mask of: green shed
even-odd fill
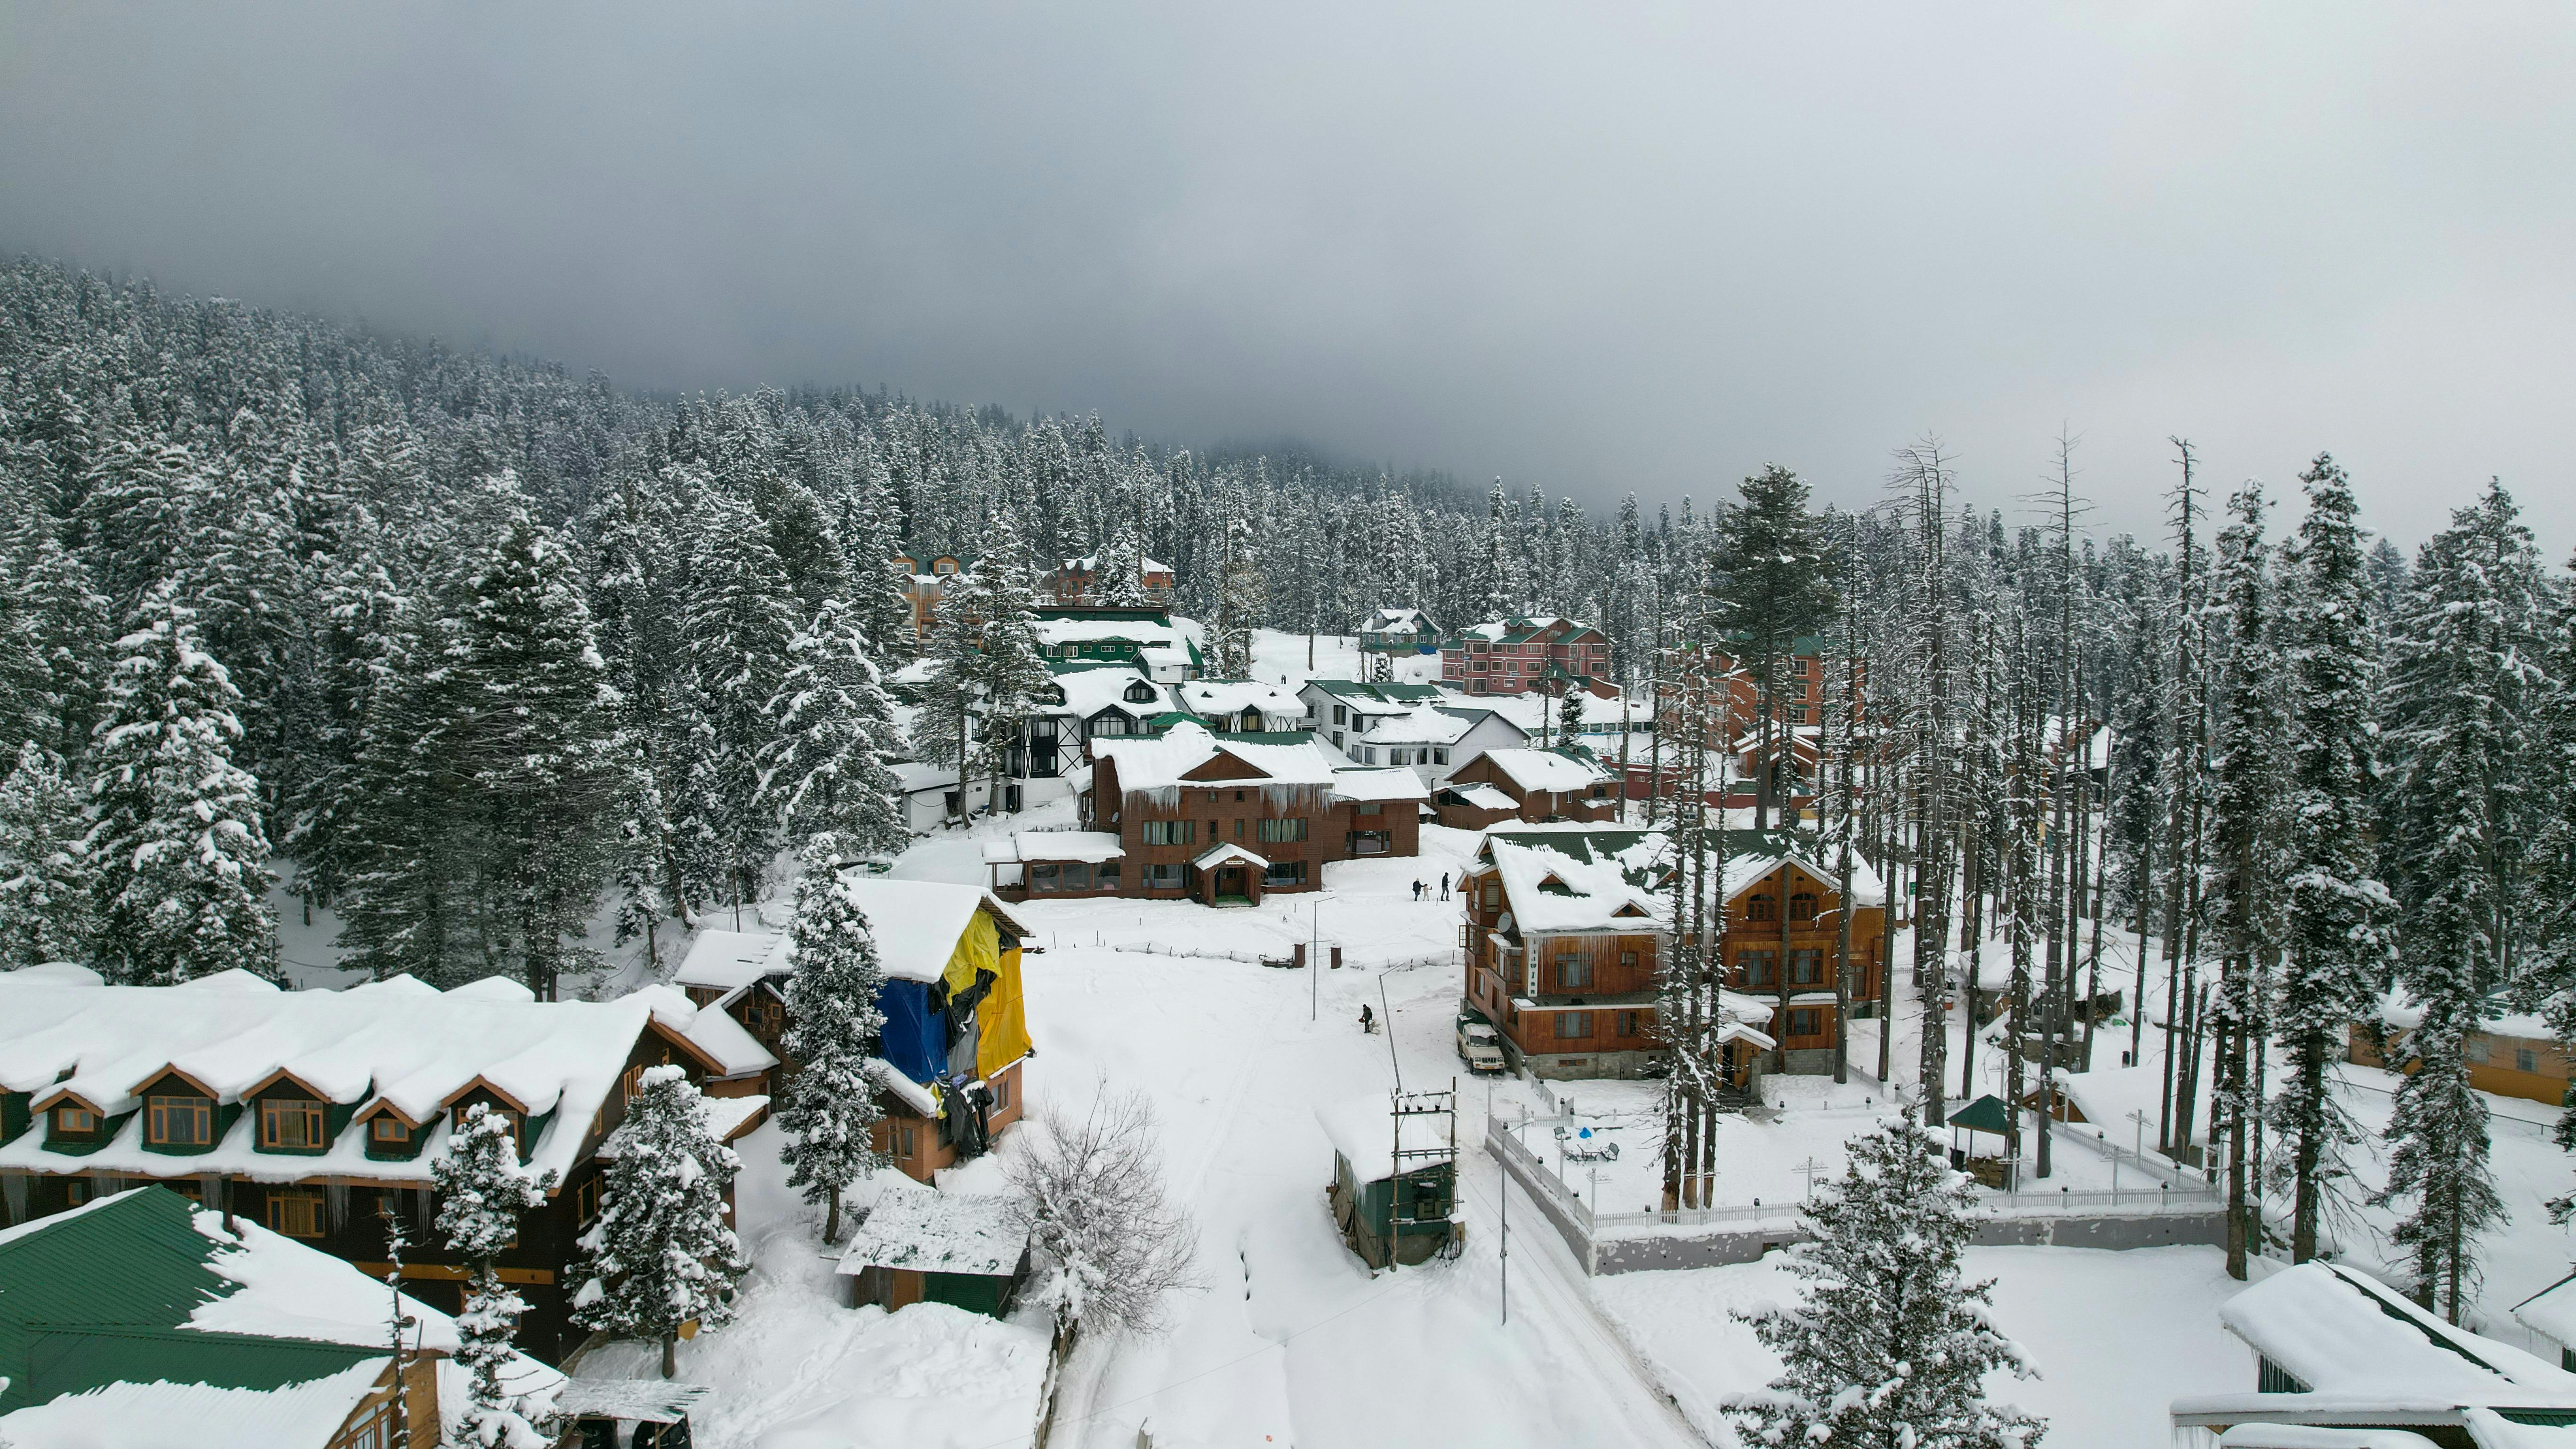
[[[850,1305],[876,1304],[894,1311],[918,1302],[939,1302],[998,1318],[1006,1313],[1027,1266],[1028,1236],[1005,1197],[939,1190],[906,1181],[887,1183],[840,1259],[837,1272],[851,1280]]]
[[[1454,1088],[1446,1091],[1363,1097],[1317,1109],[1316,1116],[1335,1152],[1334,1178],[1326,1193],[1335,1221],[1350,1248],[1374,1270],[1453,1255],[1462,1240],[1463,1226],[1456,1222]]]

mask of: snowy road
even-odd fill
[[[1255,967],[1084,947],[1031,958],[1031,1019],[1049,1023],[1032,1089],[1071,1109],[1106,1080],[1148,1090],[1162,1116],[1174,1189],[1197,1213],[1201,1287],[1178,1302],[1170,1335],[1105,1346],[1084,1357],[1058,1423],[1059,1443],[1126,1449],[1145,1425],[1158,1445],[1324,1445],[1433,1442],[1507,1446],[1592,1442],[1686,1446],[1700,1444],[1593,1307],[1572,1261],[1525,1198],[1515,1205],[1511,1324],[1500,1323],[1499,1171],[1481,1151],[1484,1085],[1461,1083],[1466,1248],[1458,1259],[1374,1277],[1341,1243],[1322,1199],[1332,1155],[1312,1110],[1325,1102],[1387,1090],[1394,1080],[1386,1036],[1361,1036],[1353,1023],[1360,1001],[1383,998],[1394,1007],[1394,1047],[1410,1087],[1444,1085],[1459,1071],[1448,1037],[1457,984],[1449,969],[1326,973],[1323,982]],[[1320,984],[1319,1020],[1309,1021],[1308,991]]]

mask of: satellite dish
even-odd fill
[[[1511,911],[1505,910],[1497,917],[1496,928],[1501,931],[1508,932],[1514,929],[1514,916]]]

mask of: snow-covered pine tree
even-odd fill
[[[736,901],[754,901],[778,847],[777,813],[760,802],[760,753],[776,729],[769,710],[789,667],[790,646],[798,631],[795,595],[750,506],[713,492],[701,494],[691,528],[694,555],[681,627],[698,708],[711,732],[713,818],[702,822],[720,842],[728,888]]]
[[[693,1319],[703,1327],[721,1326],[732,1318],[729,1289],[749,1267],[734,1230],[725,1221],[724,1191],[740,1169],[737,1154],[715,1140],[707,1125],[701,1093],[678,1065],[647,1067],[606,1145],[613,1156],[606,1174],[599,1220],[578,1242],[584,1253],[572,1312],[576,1323],[611,1334],[660,1342],[663,1378],[675,1375],[678,1330]]]
[[[998,812],[1004,803],[1003,783],[1013,746],[1019,743],[1025,721],[1035,713],[1052,682],[1036,630],[1036,579],[1017,522],[1006,512],[994,518],[991,535],[992,550],[978,567],[978,604],[982,612],[974,671],[985,719],[985,769],[990,781],[989,809]]]
[[[85,840],[101,922],[95,964],[112,982],[170,985],[235,967],[272,980],[278,976],[275,923],[266,899],[268,846],[254,777],[233,763],[231,751],[240,737],[237,695],[225,670],[198,642],[193,615],[166,584],[148,594],[115,647],[102,718],[86,761],[94,821]]]
[[[1117,524],[1107,545],[1098,556],[1098,571],[1094,581],[1094,591],[1098,603],[1109,606],[1141,606],[1150,602],[1144,586],[1142,573],[1145,554],[1132,522],[1122,519]]]
[[[1993,1283],[1963,1281],[1959,1262],[1969,1237],[1973,1194],[1964,1175],[1949,1169],[1934,1135],[1909,1121],[1887,1124],[1850,1140],[1844,1180],[1821,1188],[1805,1214],[1815,1238],[1791,1250],[1787,1266],[1809,1286],[1801,1305],[1738,1316],[1783,1360],[1783,1371],[1764,1394],[1739,1396],[1724,1410],[1748,1443],[1848,1445],[1886,1449],[2027,1449],[2045,1434],[2045,1421],[1984,1397],[1983,1378],[1997,1369],[2029,1377],[2017,1348],[1992,1327],[1986,1309]]]
[[[2316,1257],[2329,1201],[2350,1179],[2344,1151],[2359,1140],[2359,1128],[2340,1102],[2329,1063],[2351,1023],[2362,1018],[2392,970],[2391,900],[2377,873],[2369,826],[2376,743],[2377,648],[2371,630],[2370,578],[2348,479],[2328,455],[2320,454],[2302,476],[2309,507],[2289,560],[2291,575],[2283,596],[2281,634],[2288,666],[2291,751],[2289,837],[2282,863],[2288,918],[2272,1029],[2290,1068],[2268,1109],[2293,1201],[2291,1251],[2297,1263]]]
[[[892,857],[910,840],[900,787],[883,760],[897,750],[898,736],[890,701],[853,612],[838,600],[829,600],[789,643],[789,670],[768,707],[775,735],[761,753],[760,796],[785,831],[802,836],[828,831],[861,856]]]
[[[781,1154],[791,1169],[788,1183],[826,1208],[825,1241],[837,1241],[842,1189],[886,1163],[871,1139],[881,1115],[867,1062],[877,1054],[883,1019],[876,1003],[884,981],[867,918],[838,886],[843,851],[827,833],[807,842],[791,931],[794,971],[785,991],[790,1027],[781,1045],[790,1063],[777,1114],[786,1139]]]
[[[100,693],[99,668],[114,632],[108,600],[96,590],[82,558],[64,547],[40,515],[31,514],[1,554],[14,581],[0,596],[0,710],[0,750],[32,739],[66,759],[75,759],[87,744]]]
[[[2227,1146],[2229,1221],[2227,1262],[2231,1277],[2244,1278],[2259,1232],[2248,1178],[2254,1124],[2259,1107],[2253,1075],[2257,1042],[2264,1038],[2265,972],[2276,948],[2272,904],[2281,873],[2271,826],[2286,734],[2277,692],[2281,672],[2273,640],[2273,588],[2263,528],[2264,507],[2259,484],[2249,481],[2230,498],[2231,523],[2219,534],[2213,636],[2218,674],[2210,814],[2212,850],[2207,897],[2220,947],[2221,971],[2211,1010],[2217,1046],[2214,1109]]]
[[[1773,463],[1740,484],[1741,502],[1720,513],[1717,554],[1721,600],[1715,625],[1753,681],[1755,698],[1755,829],[1766,828],[1775,803],[1786,817],[1787,805],[1777,800],[1777,753],[1786,725],[1805,723],[1803,698],[1784,705],[1781,696],[1784,669],[1797,639],[1818,632],[1840,606],[1825,559],[1825,540],[1820,521],[1809,509],[1810,488],[1795,472]]]
[[[2399,979],[2422,1014],[2405,1047],[2419,1065],[2400,1083],[2389,1128],[2389,1176],[2378,1202],[2408,1199],[2411,1208],[2390,1236],[2413,1256],[2418,1297],[2457,1323],[2478,1279],[2474,1239],[2506,1215],[2488,1164],[2488,1108],[2468,1080],[2464,1038],[2487,1016],[2487,994],[2512,978],[2517,848],[2528,835],[2529,729],[2538,681],[2533,636],[2537,574],[2528,534],[2505,490],[2495,485],[2420,550],[2408,602],[2390,640],[2395,660],[2383,707],[2397,777],[2389,788],[2395,816],[2386,860],[2404,866],[2392,883],[2399,907]]]
[[[534,519],[513,475],[488,479],[483,499],[497,514],[493,537],[465,561],[438,615],[414,620],[394,659],[404,686],[379,700],[360,751],[366,800],[352,829],[359,850],[343,904],[356,963],[384,976],[407,971],[433,983],[454,984],[515,965],[540,999],[555,999],[562,970],[588,962],[579,944],[613,864],[624,768],[617,708],[570,549],[560,536]]]
[[[457,1425],[458,1443],[480,1449],[540,1449],[553,1441],[549,1426],[532,1421],[522,1401],[503,1386],[502,1372],[513,1356],[512,1341],[527,1304],[498,1278],[497,1257],[518,1238],[523,1214],[544,1204],[555,1174],[532,1175],[520,1164],[518,1134],[510,1118],[477,1101],[453,1128],[442,1155],[432,1162],[432,1180],[440,1204],[435,1222],[451,1249],[472,1271],[456,1323],[460,1344],[455,1358],[468,1377],[467,1399]]]
[[[97,947],[93,870],[83,841],[88,827],[80,788],[65,775],[60,757],[31,740],[20,746],[13,769],[0,783],[0,972],[54,960],[88,965]]]
[[[1255,525],[1246,512],[1237,511],[1225,520],[1217,605],[1210,632],[1211,666],[1219,679],[1250,679],[1252,670],[1254,629],[1261,623],[1266,609],[1266,588]]]
[[[973,715],[980,698],[980,638],[985,599],[980,567],[945,576],[925,652],[929,665],[912,731],[912,745],[922,758],[934,764],[953,765],[959,770],[961,794],[972,771]]]

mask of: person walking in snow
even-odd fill
[[[1439,885],[1439,899],[1444,902],[1450,900],[1450,877],[1445,871],[1440,878]]]
[[[1422,882],[1417,878],[1412,883],[1413,897],[1417,903],[1421,902],[1424,887]]]
[[[1359,1018],[1364,1034],[1374,1034],[1374,1019],[1371,1007],[1364,1003],[1360,1011]]]

